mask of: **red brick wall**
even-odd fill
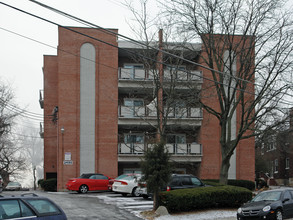
[[[214,115],[210,115],[204,110],[203,116],[203,120],[200,135],[200,142],[203,147],[203,156],[201,166],[200,174],[201,178],[206,179],[219,179],[221,163],[220,131],[219,121]],[[254,181],[255,171],[255,138],[249,138],[251,139],[242,140],[238,145],[236,149],[236,178]],[[208,105],[220,112],[219,103],[217,95],[215,90],[209,86],[214,83],[206,79],[214,80],[210,71],[203,68],[199,69],[203,71],[204,80],[203,85],[203,94],[204,96],[203,101]],[[251,85],[248,89],[249,93],[246,93],[245,96],[246,101],[254,98],[252,94],[253,94],[254,90],[253,84],[249,84]],[[233,42],[238,45],[242,37],[242,36],[233,36]],[[237,109],[236,121],[241,117],[241,108],[240,105]],[[216,36],[215,35],[213,40],[217,40],[221,41],[223,36],[220,35]],[[222,41],[218,45],[221,49],[225,48],[225,47]],[[207,53],[202,52],[202,56],[207,60]],[[206,66],[202,58],[198,62]],[[238,132],[239,126],[239,121],[237,121],[237,126],[236,133]],[[251,81],[253,83],[255,78],[252,78]],[[215,63],[214,67],[215,69],[217,65]],[[246,136],[250,132],[246,132]],[[237,64],[237,69],[239,66]]]
[[[96,172],[105,174],[111,177],[116,177],[118,172],[117,157],[117,144],[118,90],[117,74],[118,62],[118,49],[60,27],[59,27],[58,66],[58,75],[56,69],[55,78],[56,80],[55,85],[58,92],[58,105],[59,109],[58,128],[58,143],[59,147],[58,154],[58,190],[64,189],[65,185],[69,178],[80,176],[79,169],[80,166],[79,161],[79,139],[80,89],[79,75],[80,73],[80,48],[85,43],[90,43],[94,45],[96,50],[96,131],[95,137],[96,157]],[[81,28],[71,28],[83,33],[108,42],[117,46],[116,36],[107,34],[97,29]],[[66,152],[70,152],[73,165],[63,165],[64,155]],[[65,130],[64,135],[60,132],[62,126]],[[45,167],[51,161],[48,158]],[[46,76],[45,81],[48,81],[48,77]],[[50,141],[45,138],[45,142]],[[111,31],[117,32],[116,29]],[[51,71],[50,74],[55,75]],[[56,161],[56,153],[54,159]]]
[[[44,176],[46,179],[46,172],[53,173],[57,173],[57,160],[56,156],[57,152],[57,134],[56,125],[52,121],[52,112],[54,108],[58,105],[57,101],[58,93],[58,75],[57,56],[44,56],[44,68],[43,72],[44,76],[44,141]]]

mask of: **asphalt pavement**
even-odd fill
[[[121,209],[114,204],[107,204],[98,198],[98,196],[103,194],[103,192],[90,192],[86,194],[71,193],[65,192],[57,192],[31,191],[27,192],[15,191],[3,191],[0,195],[19,195],[25,193],[34,193],[40,196],[46,197],[52,200],[63,209],[67,216],[69,220],[84,220],[82,219],[91,220],[103,220],[107,219],[112,220],[141,220],[141,219],[125,209]]]

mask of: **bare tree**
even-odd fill
[[[11,129],[13,125],[13,121],[22,111],[18,109],[16,105],[12,103],[14,96],[11,88],[3,83],[1,83],[0,86],[0,173],[4,180],[9,178],[10,175],[17,175],[21,171],[25,169],[25,160],[23,156],[20,152],[20,146],[18,145],[18,141],[11,133]]]
[[[184,35],[187,42],[199,39],[202,43],[202,50],[200,63],[204,68],[208,68],[210,75],[205,78],[206,82],[201,94],[200,101],[204,109],[218,119],[221,130],[221,137],[220,141],[222,156],[220,183],[227,183],[228,173],[230,165],[230,159],[239,142],[244,139],[250,138],[259,134],[256,128],[261,119],[279,109],[276,107],[290,86],[283,83],[282,79],[292,65],[292,52],[293,48],[292,33],[292,18],[291,13],[285,11],[283,1],[275,0],[250,0],[246,1],[232,0],[227,1],[209,0],[188,0],[184,1],[172,0],[162,3],[167,15],[175,16],[173,25]],[[237,118],[237,128],[235,136],[231,132],[232,120],[237,111],[242,115]],[[212,98],[217,102],[217,106],[208,104],[207,100]]]
[[[29,131],[25,131],[21,132],[25,135],[22,136],[21,142],[23,155],[25,155],[26,161],[28,165],[28,169],[32,175],[34,189],[36,189],[37,183],[36,185],[37,178],[41,178],[43,176],[41,176],[43,172],[43,146],[42,141],[37,130],[30,129]]]

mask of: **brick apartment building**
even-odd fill
[[[143,49],[130,42],[117,41],[117,36],[100,29],[86,28],[72,28],[75,32],[59,27],[59,43],[57,56],[45,55],[43,72],[44,76],[44,87],[40,94],[40,103],[44,111],[44,123],[41,127],[41,134],[44,139],[44,178],[58,177],[58,190],[64,189],[68,178],[76,177],[83,173],[93,172],[102,173],[111,177],[115,177],[125,172],[140,172],[140,162],[145,150],[152,145],[156,136],[156,113],[153,106],[154,100],[145,94],[153,92],[153,75],[140,63],[124,50],[139,52]],[[166,129],[166,146],[171,154],[171,159],[177,162],[174,172],[189,173],[196,175],[204,179],[219,179],[221,156],[219,140],[220,132],[218,121],[206,112],[196,105],[178,105],[169,113]],[[254,180],[254,138],[240,142],[231,160],[229,178]],[[205,83],[203,76],[209,75],[207,70],[194,65],[181,63],[180,67],[183,71],[180,80],[180,92],[186,93],[190,90],[183,84],[187,82],[194,84],[200,89]],[[198,61],[201,51],[201,44],[193,44],[199,51],[191,58]],[[164,69],[164,80],[170,80],[170,70]],[[112,33],[118,33],[117,29],[112,29]],[[184,71],[188,69],[188,74]]]
[[[289,168],[292,167],[293,155],[292,146],[293,148],[293,110],[292,108],[287,112],[288,116],[284,122],[276,129],[265,135],[257,142],[255,154],[256,154],[257,165],[256,169],[257,173],[257,177],[263,178],[271,185],[282,185],[293,186],[293,170]]]

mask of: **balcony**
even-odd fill
[[[43,122],[40,122],[40,132],[39,133],[41,138],[44,138],[44,127]]]
[[[43,96],[44,98],[43,93],[44,91],[43,90],[39,90],[39,101],[41,109],[45,108],[44,107],[44,101]]]
[[[201,161],[202,153],[202,145],[200,144],[193,143],[190,143],[186,144],[166,144],[165,146],[165,150],[169,150],[168,151],[171,155],[172,160],[174,160],[178,162],[186,161],[188,158],[188,161],[193,162],[199,162]],[[143,156],[144,155],[144,151],[153,146],[152,144],[131,144],[119,143],[118,146],[118,161],[121,162],[139,162]]]
[[[118,71],[118,79],[121,80],[129,80],[133,81],[146,80],[154,80],[154,76],[153,71],[148,71],[144,69],[126,68],[119,68]],[[177,72],[168,70],[164,70],[164,80],[169,81],[172,79],[179,81],[197,81],[202,82],[203,78],[202,77],[202,71],[192,70],[185,70],[187,71],[178,70]]]
[[[154,107],[142,106],[124,106],[120,105],[118,110],[119,118],[118,124],[121,125],[157,125],[157,111]],[[194,107],[184,107],[180,108],[168,108],[168,116],[167,125],[177,124],[191,126],[201,126],[202,117],[202,109]],[[165,107],[165,113],[167,110]]]

